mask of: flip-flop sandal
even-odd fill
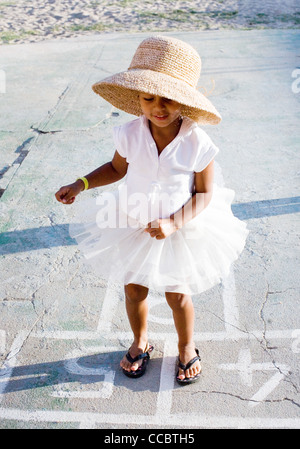
[[[151,344],[148,349],[143,353],[139,355],[134,358],[132,358],[129,352],[126,355],[127,360],[132,364],[138,361],[139,360],[143,359],[143,361],[140,367],[135,371],[127,371],[124,369],[122,369],[124,374],[128,377],[133,378],[138,378],[145,374],[146,369],[150,358],[150,354],[153,350],[154,348]]]
[[[201,360],[198,349],[195,348],[195,349],[197,356],[196,356],[192,359],[185,365],[179,361],[181,360],[178,357],[178,361],[177,366],[183,370],[185,371],[191,367],[194,363]],[[190,384],[196,382],[199,378],[201,374],[201,371],[196,375],[193,377],[189,378],[185,377],[184,379],[180,379],[178,378],[179,374],[179,370],[178,370],[176,375],[176,379],[179,384],[181,385],[185,385]]]

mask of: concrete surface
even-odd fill
[[[173,428],[300,428],[299,365],[300,347],[299,296],[299,127],[299,32],[290,30],[171,33],[195,46],[203,58],[203,74],[200,84],[210,90],[214,78],[215,86],[211,99],[224,117],[217,128],[210,127],[206,130],[221,150],[216,161],[223,170],[216,175],[236,192],[233,213],[247,222],[250,232],[245,251],[233,267],[231,275],[222,284],[195,298],[196,318],[196,342],[203,360],[203,375],[199,383],[181,389],[174,381],[177,343],[170,311],[163,298],[152,291],[150,297],[149,331],[155,352],[146,375],[135,382],[124,376],[119,368],[119,360],[131,343],[122,290],[116,285],[107,285],[89,272],[68,233],[68,224],[75,219],[73,210],[56,202],[54,192],[61,186],[90,171],[109,159],[113,155],[112,127],[131,118],[107,104],[91,91],[91,84],[109,74],[127,68],[137,44],[147,35],[101,35],[40,43],[1,47],[0,56],[1,83],[0,90],[0,193],[1,230],[0,283],[0,428],[99,428],[110,429]],[[88,191],[82,197],[96,194]]]

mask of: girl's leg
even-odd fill
[[[126,309],[130,325],[134,336],[134,340],[129,352],[132,358],[133,358],[142,353],[144,353],[147,348],[148,343],[147,328],[148,305],[146,300],[148,293],[148,288],[135,284],[129,284],[125,286],[125,291]],[[137,370],[141,364],[142,360],[132,364],[127,359],[125,355],[120,364],[125,371]]]
[[[186,364],[197,355],[195,351],[195,346],[193,337],[194,335],[194,309],[191,296],[178,293],[165,292],[167,302],[172,309],[175,327],[178,335],[178,348],[180,361],[184,364]],[[181,379],[193,377],[201,372],[201,366],[199,360],[186,371],[179,369],[179,378]]]

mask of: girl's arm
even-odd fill
[[[145,231],[150,233],[151,237],[154,237],[158,239],[164,239],[182,227],[206,208],[210,201],[212,196],[214,173],[214,161],[212,161],[203,171],[195,174],[195,192],[188,202],[179,210],[166,219],[159,219],[149,223]]]
[[[116,151],[112,160],[112,161],[105,164],[101,166],[92,172],[85,176],[88,182],[89,189],[97,187],[102,186],[116,182],[123,178],[126,174],[128,165],[125,158],[121,157],[117,151]],[[84,184],[82,180],[78,180],[73,183],[69,185],[61,187],[56,193],[55,196],[58,201],[67,204],[71,204],[74,202],[75,198],[84,188]]]
[[[182,227],[192,219],[194,218],[207,207],[212,197],[213,188],[214,172],[214,161],[212,161],[203,171],[195,174],[195,192],[191,198],[180,210],[175,213],[170,217],[174,222],[176,229],[178,229]]]

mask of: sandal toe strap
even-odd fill
[[[187,363],[186,365],[184,364],[179,360],[178,361],[178,367],[180,367],[184,371],[188,369],[196,362],[201,360],[201,357],[199,355],[199,351],[196,349],[197,356],[196,356]]]
[[[150,358],[150,353],[152,352],[153,348],[153,346],[149,346],[148,350],[145,352],[133,358],[130,354],[128,350],[128,353],[126,355],[127,360],[132,364],[138,361],[139,360],[146,358]]]

